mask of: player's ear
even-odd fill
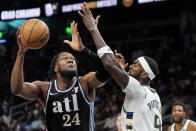
[[[141,73],[141,78],[145,79],[148,78],[148,73],[144,71]]]
[[[54,70],[56,73],[58,71],[58,67],[59,66],[55,65]]]

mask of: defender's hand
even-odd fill
[[[128,63],[125,63],[125,61],[124,56],[120,53],[117,52],[117,50],[115,50],[115,55],[116,59],[122,68],[125,69],[128,67]]]
[[[98,20],[99,22],[100,15],[97,16],[95,20],[90,10],[87,6],[85,2],[81,5],[82,12],[78,11],[78,13],[81,17],[82,18],[85,25],[88,30],[90,31],[96,28],[97,28]]]
[[[78,51],[79,52],[83,51],[85,47],[81,39],[78,31],[77,24],[74,20],[71,24],[71,31],[72,37],[72,41],[66,40],[64,40],[64,43],[69,45],[74,51]]]

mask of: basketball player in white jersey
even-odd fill
[[[95,20],[91,12],[85,3],[81,6],[82,12],[78,11],[79,14],[83,20],[86,27],[90,32],[94,40],[95,44],[97,48],[97,52],[102,61],[105,68],[125,93],[126,95],[122,109],[121,114],[121,121],[122,131],[161,131],[162,129],[161,103],[158,95],[154,89],[150,88],[150,83],[154,78],[158,72],[158,67],[156,62],[152,58],[144,56],[139,58],[129,67],[130,69],[128,73],[123,69],[124,65],[124,57],[116,52],[117,57],[120,57],[118,61],[121,60],[121,65],[118,63],[109,46],[107,46],[94,22]]]
[[[169,125],[168,131],[196,131],[196,123],[190,120],[186,119],[185,118],[186,114],[185,110],[185,106],[184,104],[180,102],[177,102],[173,104],[172,107],[172,117],[174,121],[174,122],[170,127]]]

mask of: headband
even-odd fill
[[[151,80],[154,79],[155,75],[152,71],[146,60],[145,61],[144,57],[139,57],[138,60],[140,63],[145,72],[147,72],[149,77]]]

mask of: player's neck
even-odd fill
[[[180,131],[183,127],[185,123],[186,120],[184,118],[183,121],[180,123],[175,123],[175,131]]]
[[[149,86],[150,85],[149,82],[147,82],[143,80],[139,80],[139,83],[143,86]]]
[[[70,79],[69,77],[69,79],[61,77],[60,77],[58,78],[57,79],[57,85],[59,90],[65,90],[71,87],[74,81],[74,79],[72,78]]]

